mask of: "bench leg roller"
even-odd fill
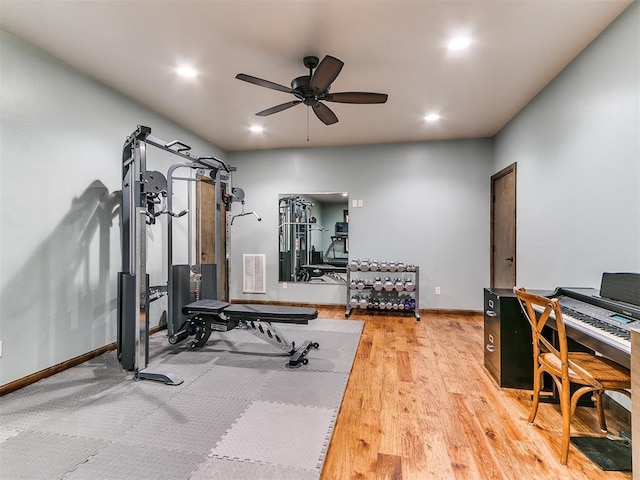
[[[299,367],[302,365],[307,365],[308,363],[307,355],[310,349],[313,348],[318,349],[319,345],[317,342],[305,341],[301,346],[295,349],[288,363],[287,367]]]

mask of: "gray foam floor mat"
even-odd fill
[[[337,410],[288,404],[280,404],[258,401],[253,403],[238,419],[233,426],[212,451],[213,456],[231,458],[243,461],[251,461],[309,470],[320,469],[323,455],[328,447],[327,428],[337,414]]]
[[[190,480],[315,480],[319,477],[315,470],[306,470],[299,468],[295,468],[278,465],[273,465],[249,462],[241,462],[223,458],[212,457],[205,460],[192,475]]]
[[[101,450],[97,455],[93,456],[62,478],[66,480],[122,480],[127,479],[134,480],[143,479],[166,480],[189,479],[194,464],[198,464],[204,460],[204,455],[187,452],[177,452],[156,447],[152,448],[117,444],[114,443]]]
[[[150,337],[150,370],[171,372],[185,381],[178,387],[152,381],[134,381],[132,373],[122,370],[114,352],[108,352],[90,361],[3,397],[0,401],[0,480],[154,479],[310,480],[319,478],[330,439],[364,324],[360,321],[315,319],[306,325],[277,325],[280,332],[298,345],[307,340],[317,341],[321,348],[309,350],[309,363],[299,368],[287,368],[288,356],[250,333],[239,329],[213,335],[205,347],[198,350],[168,345],[165,331]]]
[[[323,408],[335,408],[336,405],[340,405],[348,378],[347,374],[328,372],[307,371],[299,369],[294,371],[274,372],[269,382],[263,389],[258,398],[263,401],[301,405]]]
[[[39,480],[63,478],[64,474],[72,470],[89,458],[95,455],[103,448],[108,445],[108,442],[92,439],[84,439],[54,434],[27,431],[11,438],[0,445],[0,475],[2,479],[19,480]]]

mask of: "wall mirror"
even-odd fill
[[[346,283],[346,273],[348,258],[348,193],[340,192],[326,192],[322,193],[300,193],[279,195],[279,282],[298,282],[314,284],[327,284]]]

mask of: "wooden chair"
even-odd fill
[[[514,287],[514,292],[532,328],[534,371],[533,401],[528,422],[532,424],[537,414],[543,373],[549,373],[558,390],[563,423],[562,428],[561,463],[567,465],[570,437],[570,421],[580,397],[591,392],[595,402],[601,431],[606,431],[606,426],[602,402],[602,395],[605,390],[620,392],[630,397],[630,393],[626,389],[631,389],[630,371],[610,360],[590,353],[568,351],[565,327],[559,301],[529,293],[524,288]],[[557,335],[557,348],[542,335],[542,330],[553,312],[556,321]],[[571,394],[570,384],[576,384],[580,386]],[[542,312],[535,312],[534,306],[538,307]]]

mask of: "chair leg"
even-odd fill
[[[529,423],[533,423],[537,414],[539,403],[540,392],[542,380],[543,372],[539,371],[534,373],[534,380],[533,391],[532,404],[528,421]]]
[[[607,432],[606,422],[605,417],[602,399],[603,390],[598,390],[594,392],[597,412],[599,421],[600,428],[602,432]]]
[[[570,382],[566,381],[562,381],[562,388],[560,394],[560,404],[562,416],[562,433],[561,456],[560,462],[562,465],[566,465],[568,460],[570,437],[570,425],[572,413],[571,408],[571,401]]]

